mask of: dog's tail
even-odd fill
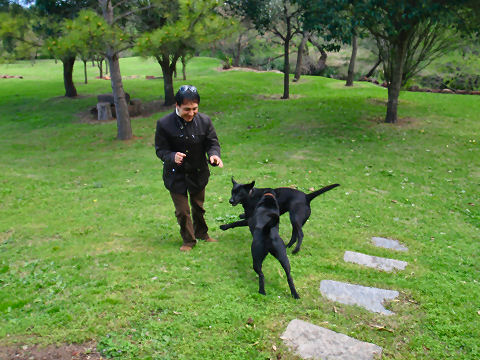
[[[328,191],[338,186],[340,186],[340,184],[331,184],[311,193],[307,194],[306,195],[307,202],[309,203],[315,198],[319,195]]]

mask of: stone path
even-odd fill
[[[401,244],[396,240],[389,239],[380,237],[374,237],[373,236],[372,241],[375,246],[399,251],[404,251],[404,252],[408,251],[408,248]]]
[[[344,255],[344,261],[354,263],[381,270],[389,272],[395,270],[404,270],[408,263],[404,261],[397,260],[378,257],[350,251],[346,251]]]
[[[374,344],[360,341],[346,335],[335,332],[328,329],[311,324],[301,320],[295,319],[290,322],[281,338],[288,347],[297,355],[305,359],[311,358],[329,360],[370,360],[382,355],[382,348]]]
[[[281,337],[286,345],[299,356],[305,359],[333,360],[376,359],[381,358],[382,348],[374,344],[366,343],[315,325],[296,319],[291,321],[285,332]],[[385,309],[384,302],[395,298],[399,295],[398,291],[369,287],[330,280],[322,280],[320,284],[320,291],[327,299],[349,305],[358,305],[370,311],[386,315],[395,315],[392,311]],[[409,263],[403,261],[378,257],[351,251],[346,251],[344,255],[344,261],[373,268],[384,271],[404,270]],[[397,251],[408,251],[407,247],[395,240],[373,236],[372,242],[375,246]]]
[[[399,295],[398,291],[387,290],[350,284],[331,280],[322,280],[320,286],[320,290],[322,294],[330,300],[349,305],[358,305],[372,312],[380,313],[386,315],[393,315],[394,313],[384,308],[383,302],[387,300],[393,300]]]

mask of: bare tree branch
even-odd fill
[[[118,21],[120,19],[124,18],[137,12],[144,11],[142,10],[147,10],[153,7],[153,5],[143,7],[134,9],[126,12],[114,18],[114,22]]]

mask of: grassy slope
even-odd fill
[[[282,74],[215,71],[218,61],[199,57],[188,66],[189,80],[202,91],[201,111],[211,115],[222,143],[225,169],[214,169],[207,193],[207,220],[219,244],[199,244],[189,255],[178,252],[180,240],[171,202],[161,180],[161,166],[152,149],[155,122],[162,114],[132,121],[136,140],[125,142],[115,141],[116,123],[94,125],[79,123],[74,114],[94,106],[96,93],[109,91],[109,81],[93,80],[83,86],[80,63],[75,76],[79,93],[88,96],[73,100],[62,98],[61,66],[48,61],[0,67],[0,73],[24,75],[25,79],[0,80],[0,340],[3,344],[77,342],[94,339],[110,354],[125,358],[199,359],[228,358],[236,359],[273,357],[276,351],[285,359],[293,358],[278,338],[290,320],[300,318],[384,347],[384,359],[473,359],[479,357],[480,308],[479,249],[479,124],[480,103],[478,97],[402,92],[399,115],[409,122],[398,127],[377,123],[384,117],[386,90],[364,83],[349,89],[332,79],[306,77],[290,87],[293,99],[281,102]],[[278,262],[269,256],[264,263],[267,296],[257,295],[257,279],[251,267],[249,229],[218,230],[218,225],[235,217],[241,210],[228,205],[231,175],[241,182],[256,180],[258,186],[296,186],[303,191],[338,181],[343,185],[312,202],[313,216],[305,226],[305,242],[299,255],[289,257],[300,300],[292,300]],[[401,299],[389,307],[398,314],[390,317],[371,314],[362,309],[329,302],[320,295],[318,287],[323,278],[399,290]],[[136,59],[122,59],[122,75],[143,75],[140,79],[125,80],[125,89],[144,101],[159,98],[163,92],[162,80],[144,80],[144,75],[159,75],[161,69],[155,63]],[[392,275],[342,262],[345,249],[409,261],[407,270]],[[386,236],[401,240],[411,250],[405,254],[374,248],[369,241],[372,236]],[[291,230],[286,218],[282,218],[281,232],[286,240]],[[379,331],[376,325],[385,326],[389,331]]]

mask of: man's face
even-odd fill
[[[198,104],[192,101],[186,101],[180,106],[176,105],[178,110],[178,112],[183,119],[188,122],[192,121],[194,117],[198,112]]]

